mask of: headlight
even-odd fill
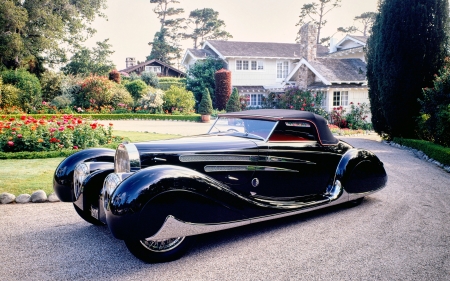
[[[79,163],[75,168],[73,177],[74,191],[75,199],[76,201],[79,197],[82,191],[82,187],[84,180],[88,177],[90,173],[90,169],[87,163]]]
[[[115,157],[114,161],[115,173],[128,173],[132,171],[136,171],[140,169],[140,159],[138,150],[134,144],[124,144],[119,145],[116,151]]]
[[[109,210],[108,205],[112,194],[120,183],[129,176],[133,174],[134,173],[111,173],[105,178],[102,190],[103,199],[104,207],[105,210]]]

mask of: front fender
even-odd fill
[[[133,237],[141,239],[155,234],[161,226],[168,215],[173,215],[190,223],[220,223],[226,221],[233,221],[246,219],[235,207],[237,200],[224,185],[205,175],[193,170],[182,167],[169,165],[163,165],[147,168],[135,173],[120,183],[111,196],[106,213],[107,224],[115,237],[121,239]],[[234,207],[231,207],[226,203],[230,203]]]
[[[75,168],[79,163],[86,162],[114,162],[115,150],[111,149],[101,148],[93,148],[80,151],[64,159],[58,166],[55,171],[53,182],[53,188],[59,199],[64,202],[74,202],[73,179],[73,173]]]
[[[359,194],[371,192],[378,190],[384,187],[387,181],[387,175],[385,170],[383,164],[376,155],[369,151],[362,149],[349,149],[343,156],[340,162],[339,162],[335,177],[335,182],[339,180],[348,194]]]

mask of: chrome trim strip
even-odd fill
[[[265,166],[257,166],[237,165],[208,165],[204,167],[205,172],[225,172],[246,171],[262,171],[273,172],[271,171],[280,172],[299,172],[298,170],[284,169],[284,168]]]
[[[227,161],[233,161],[248,162],[252,162],[257,161],[256,157],[255,156],[245,155],[226,155],[222,154],[210,155],[197,155],[190,154],[186,155],[182,155],[178,157],[181,162],[206,162]]]
[[[165,221],[161,227],[153,236],[146,238],[146,240],[162,240],[185,236],[189,236],[212,232],[233,228],[254,223],[290,216],[299,214],[347,202],[349,197],[346,191],[336,184],[333,195],[340,194],[340,196],[334,200],[330,198],[327,205],[322,201],[314,206],[308,206],[296,211],[285,212],[273,215],[258,217],[246,220],[231,222],[220,224],[200,224],[185,222],[178,219],[171,215],[167,216]]]

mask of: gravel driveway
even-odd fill
[[[366,198],[361,205],[353,208],[338,206],[292,217],[199,236],[192,250],[179,260],[162,264],[146,264],[135,258],[129,253],[123,242],[114,238],[106,227],[91,226],[78,217],[70,203],[59,203],[0,205],[0,280],[234,280],[450,280],[450,175],[433,165],[417,158],[407,151],[392,147],[373,140],[354,138],[346,138],[348,142],[355,146],[369,149],[376,153],[384,163],[389,177],[388,185],[385,189]]]

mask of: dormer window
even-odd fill
[[[160,73],[161,73],[161,66],[145,66],[145,71],[149,72]]]

